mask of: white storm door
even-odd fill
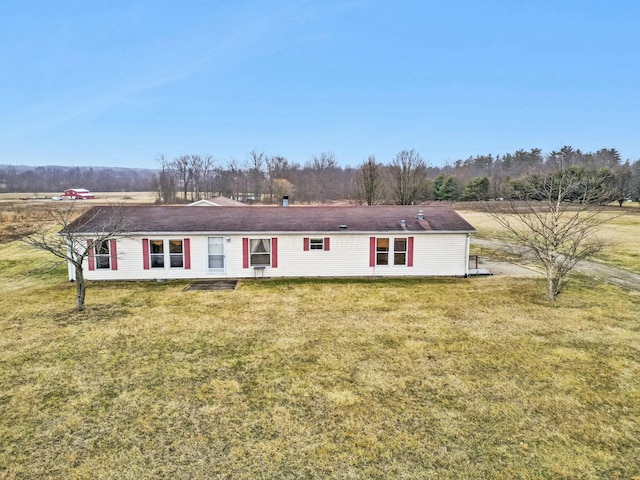
[[[208,237],[208,271],[213,272],[224,272],[226,267],[225,250],[225,237]]]

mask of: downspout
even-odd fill
[[[468,232],[466,240],[465,265],[465,277],[466,279],[469,275],[469,266],[470,246],[470,242],[471,234],[469,233]]]

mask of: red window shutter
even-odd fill
[[[304,237],[303,242],[303,247],[304,251],[309,251],[310,249],[310,241],[309,237]]]
[[[190,250],[190,239],[186,237],[183,241],[184,263],[184,268],[186,269],[190,269],[191,267]]]
[[[149,239],[145,238],[142,239],[143,257],[143,268],[147,271],[150,267],[149,246]]]
[[[407,255],[407,266],[409,267],[413,267],[413,263],[414,243],[414,237],[408,237],[408,241],[407,250],[408,248]]]
[[[95,270],[95,259],[94,254],[95,250],[93,244],[94,240],[92,239],[88,239],[87,242],[87,247],[89,248],[88,259],[88,263],[89,269],[90,271]]]
[[[276,238],[272,238],[271,245],[271,252],[272,268],[277,268],[278,266],[278,239]]]
[[[374,267],[376,263],[376,237],[370,237],[370,248],[369,257],[370,267]]]
[[[329,251],[330,249],[330,239],[329,237],[325,237],[324,240],[324,249],[325,251]]]
[[[243,261],[243,268],[249,268],[249,240],[248,238],[244,238],[242,239]]]
[[[110,242],[109,249],[111,260],[111,270],[118,270],[117,253],[117,247],[116,243],[117,243],[115,239],[110,239]]]

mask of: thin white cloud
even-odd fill
[[[0,138],[5,142],[14,142],[63,125],[70,125],[82,119],[88,119],[141,94],[180,82],[203,71],[210,71],[212,75],[219,75],[231,65],[243,62],[262,51],[277,47],[277,42],[288,31],[322,16],[335,14],[336,10],[344,9],[345,5],[325,4],[324,8],[309,2],[291,2],[277,9],[269,11],[252,6],[235,14],[222,28],[210,29],[203,25],[185,35],[173,44],[165,42],[160,34],[155,41],[151,39],[149,50],[137,53],[141,55],[150,54],[152,49],[162,50],[155,61],[142,58],[139,66],[132,66],[132,73],[118,72],[120,78],[106,79],[74,85],[66,91],[60,91],[54,98],[26,105],[19,111],[0,113]],[[117,37],[120,32],[117,27],[109,27],[98,33],[100,41],[104,42],[111,38]],[[130,13],[130,17],[140,16],[140,12]]]

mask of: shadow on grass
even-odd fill
[[[84,311],[79,312],[75,309],[54,313],[51,317],[53,322],[59,326],[78,325],[86,322],[93,323],[106,322],[131,315],[131,310],[125,306],[117,304],[98,304],[94,305],[86,306]]]
[[[239,286],[244,285],[262,286],[266,288],[275,287],[287,287],[313,285],[315,286],[324,285],[331,286],[360,285],[376,287],[381,286],[396,286],[400,287],[426,285],[433,284],[449,284],[464,281],[463,277],[387,277],[361,277],[327,278],[268,278],[256,280],[250,279],[244,279],[240,281]]]

